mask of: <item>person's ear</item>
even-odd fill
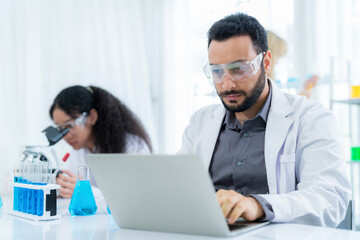
[[[264,58],[263,63],[264,61],[264,65],[265,73],[268,75],[271,71],[271,58],[272,56],[270,50],[267,50],[269,51],[265,52]]]
[[[92,126],[94,126],[96,123],[98,119],[98,114],[97,110],[93,109],[91,109],[88,117],[88,123]]]

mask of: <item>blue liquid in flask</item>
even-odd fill
[[[76,184],[71,200],[69,207],[69,211],[71,215],[76,216],[81,216],[92,215],[96,212],[97,208],[94,197],[89,180],[77,180]]]

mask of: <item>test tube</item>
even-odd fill
[[[55,184],[56,182],[56,176],[53,176],[52,171],[52,166],[51,162],[47,162],[46,180],[47,183],[51,183]]]
[[[35,162],[31,162],[29,163],[29,167],[28,178],[29,184],[33,184],[34,183],[36,178],[35,169]]]
[[[32,214],[33,213],[34,201],[35,189],[29,188],[27,190],[27,200],[26,211],[28,214]],[[28,185],[34,185],[35,179],[35,163],[33,162],[29,162],[28,165]]]
[[[21,190],[19,206],[19,211],[26,212],[27,212],[27,202],[28,190],[26,187],[22,187]],[[25,184],[29,183],[28,182],[29,164],[27,161],[24,161],[21,166],[22,183]]]
[[[14,182],[18,182],[18,179],[20,175],[20,162],[16,162],[14,165]]]
[[[24,165],[23,170],[23,179],[24,183],[28,183],[29,182],[30,172],[30,162],[26,161],[25,161],[23,165]]]
[[[41,181],[40,185],[47,185],[49,177],[51,174],[51,163],[49,162],[40,162],[42,163],[41,168]],[[44,206],[44,194],[43,190],[39,190],[38,192],[37,205],[37,214],[38,216],[42,216],[44,211],[43,212]]]
[[[19,181],[22,183],[24,183],[26,178],[26,162],[22,162],[20,168],[20,177]]]
[[[34,184],[39,184],[41,180],[41,161],[39,162],[35,162],[34,165],[34,179],[33,177]]]
[[[42,179],[42,174],[43,162],[37,162],[35,163],[34,164],[34,185],[41,185]],[[40,197],[39,197],[42,191],[43,190],[34,190],[33,193],[32,210],[31,212],[33,215],[37,215],[38,213],[39,203]]]
[[[13,210],[16,211],[18,210],[19,202],[19,187],[14,186],[13,189]],[[15,162],[14,167],[14,183],[18,183],[19,178],[20,174],[20,164],[19,162]]]
[[[46,162],[42,162],[41,168],[40,183],[41,185],[45,185],[47,182],[47,164]]]
[[[19,187],[18,190],[18,211],[22,211],[23,201],[23,188]],[[25,163],[21,162],[19,168],[19,173],[18,182],[21,183],[23,182],[23,170],[22,172],[23,168],[23,164]]]

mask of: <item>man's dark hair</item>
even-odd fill
[[[268,51],[267,39],[267,35],[265,30],[263,26],[253,17],[247,15],[243,13],[237,13],[228,16],[214,23],[211,27],[208,32],[208,48],[212,40],[220,41],[224,41],[232,37],[236,36],[249,35],[251,39],[257,53],[257,54]]]
[[[150,139],[141,123],[133,113],[117,98],[105,90],[94,86],[85,87],[81,86],[72,86],[61,91],[56,97],[49,111],[51,119],[53,116],[53,111],[57,108],[63,110],[66,114],[75,119],[84,112],[89,113],[91,109],[95,109],[98,113],[98,119],[92,130],[95,138],[95,143],[100,149],[100,153],[122,153],[126,151],[127,138],[127,134],[132,134],[137,136],[144,140],[151,151],[152,149]]]

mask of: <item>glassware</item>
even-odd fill
[[[89,168],[88,164],[82,164],[78,166],[78,179],[76,183],[69,207],[69,211],[71,215],[75,216],[79,216],[92,215],[96,212],[97,208],[94,197],[91,187],[89,179]]]

